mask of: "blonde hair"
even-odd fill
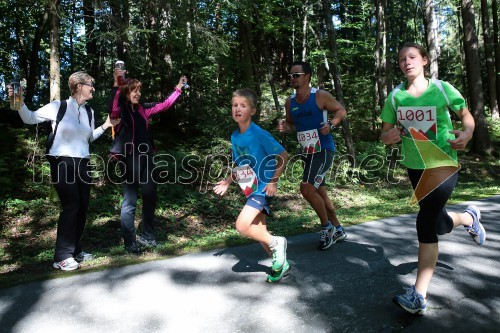
[[[258,99],[256,94],[252,89],[246,88],[242,88],[244,89],[239,89],[235,91],[234,90],[233,97],[241,97],[245,98],[249,101],[250,105],[251,108],[256,109],[257,107]]]
[[[69,79],[68,80],[68,84],[72,97],[78,90],[78,84],[89,84],[89,80],[93,85],[95,83],[94,79],[88,74],[87,73],[82,71],[78,71],[70,75]]]

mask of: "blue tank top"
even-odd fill
[[[290,114],[296,127],[297,132],[307,131],[314,129],[318,129],[322,127],[321,122],[328,122],[327,115],[323,114],[328,112],[321,109],[317,106],[316,99],[316,88],[312,88],[309,97],[305,103],[301,104],[297,103],[296,98],[296,93],[291,96]],[[318,130],[318,134],[321,145],[321,149],[335,151],[335,145],[331,134],[323,135]]]

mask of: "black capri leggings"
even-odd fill
[[[456,172],[447,179],[421,200],[419,202],[420,209],[417,216],[416,226],[419,243],[438,243],[438,235],[442,235],[451,232],[453,228],[453,221],[446,211],[445,206],[457,183],[458,179],[458,172]],[[424,170],[407,169],[407,172],[413,188],[415,190],[420,180]],[[430,171],[440,172],[436,169],[426,169]]]

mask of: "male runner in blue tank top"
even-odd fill
[[[297,137],[302,149],[302,158],[304,162],[304,170],[300,188],[302,196],[306,199],[319,217],[322,228],[320,236],[319,250],[326,250],[334,243],[345,239],[346,235],[337,218],[334,206],[328,196],[325,186],[325,177],[332,164],[335,152],[335,145],[330,132],[339,125],[346,114],[345,108],[328,92],[309,87],[312,71],[310,64],[306,62],[297,61],[292,64],[290,71],[291,86],[295,89],[295,93],[286,100],[286,121],[279,121],[278,130],[283,133],[297,131]],[[329,120],[328,113],[333,113],[333,118]]]

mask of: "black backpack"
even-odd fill
[[[50,122],[49,125],[51,128],[48,135],[46,143],[46,152],[44,153],[48,154],[51,147],[52,147],[57,130],[59,122],[62,120],[66,112],[67,108],[67,101],[62,99],[60,105],[56,119],[56,124],[54,129],[52,131],[52,126]],[[87,112],[89,121],[89,125],[91,126],[92,120],[92,113],[90,105],[85,104],[85,108]]]

